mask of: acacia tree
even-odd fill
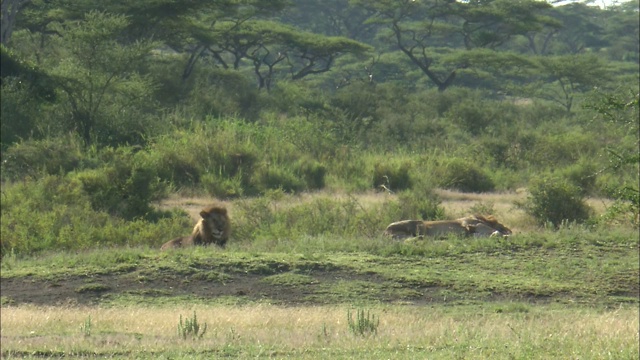
[[[125,125],[130,135],[143,131],[144,123],[136,115],[143,109],[149,107],[153,85],[150,79],[142,75],[137,71],[143,64],[153,45],[150,41],[140,41],[127,45],[120,44],[117,40],[129,23],[124,15],[112,15],[94,11],[87,13],[82,21],[69,21],[58,25],[57,30],[60,35],[56,40],[63,59],[51,72],[56,79],[69,115],[69,126],[79,134],[86,144],[116,142],[117,122],[136,119]]]
[[[612,59],[621,60],[640,62],[640,23],[638,20],[638,14],[640,11],[640,7],[637,1],[633,2],[630,1],[619,6],[610,8],[607,12],[608,20],[604,26],[605,38],[610,44],[608,51]]]
[[[226,69],[239,69],[245,59],[253,65],[259,88],[269,88],[279,65],[286,64],[291,80],[299,80],[309,75],[325,72],[330,70],[336,57],[346,53],[360,54],[370,50],[369,46],[344,37],[332,37],[306,32],[285,24],[273,21],[261,20],[254,20],[238,21],[218,21],[210,31],[203,31],[198,34],[201,50],[200,55],[210,55],[218,65]],[[195,61],[193,55],[190,60]]]
[[[234,31],[239,31],[243,24],[257,18],[265,18],[281,10],[289,4],[286,0],[249,0],[240,2],[232,1],[225,2],[223,6],[219,6],[208,10],[207,12],[199,13],[184,17],[184,23],[179,33],[183,36],[168,44],[175,52],[188,54],[188,58],[182,76],[183,81],[187,80],[192,73],[198,61],[206,57],[212,57],[223,67],[228,68],[227,61],[222,55],[227,41],[227,37]],[[239,53],[230,53],[235,57],[233,61],[235,69],[239,66],[242,58],[248,50],[243,48]]]
[[[528,87],[530,95],[536,97],[554,102],[564,107],[567,113],[571,112],[575,99],[578,94],[587,92],[599,84],[603,83],[607,77],[607,73],[601,60],[594,55],[564,55],[560,56],[553,56],[539,57],[537,60],[537,68],[541,77],[539,81],[530,83]]]
[[[389,32],[384,38],[396,47],[436,85],[439,91],[444,91],[454,83],[458,70],[473,67],[473,63],[466,62],[454,63],[437,63],[443,52],[450,52],[452,48],[462,48],[468,50],[479,48],[496,49],[512,37],[540,29],[544,19],[537,14],[551,5],[533,0],[512,1],[506,0],[477,0],[462,2],[446,0],[400,0],[396,1],[380,0],[352,0],[353,6],[364,6],[375,14],[368,21],[384,26]]]
[[[330,70],[333,65],[335,59],[342,54],[351,53],[358,55],[366,53],[370,48],[369,46],[344,37],[327,37],[311,33],[304,33],[296,32],[285,45],[288,49],[286,55],[289,68],[289,72],[292,80],[299,80],[309,75],[322,73]]]
[[[616,187],[606,189],[617,201],[607,211],[607,217],[614,218],[621,214],[631,214],[631,220],[636,226],[640,226],[640,192],[639,188],[640,174],[640,155],[638,151],[640,144],[640,95],[637,88],[631,90],[612,92],[598,93],[596,100],[588,103],[586,107],[595,110],[603,121],[611,123],[633,137],[633,146],[627,149],[617,145],[606,148],[611,164],[601,172],[615,172],[621,170],[635,173],[635,179],[630,183],[623,183]]]
[[[359,41],[369,43],[373,42],[376,29],[376,25],[367,21],[368,18],[373,15],[367,8],[359,6],[350,6],[350,0],[325,0],[321,1],[313,0],[293,0],[293,5],[282,12],[280,19],[285,23],[293,25],[314,33],[330,36],[344,36]]]

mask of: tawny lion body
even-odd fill
[[[474,236],[482,237],[483,236],[508,236],[512,234],[512,231],[504,225],[499,222],[494,216],[490,215],[485,217],[480,215],[473,215],[458,219],[463,227],[467,227]]]
[[[475,215],[455,220],[430,221],[414,220],[404,220],[390,224],[385,230],[383,235],[390,236],[395,239],[401,239],[426,236],[433,237],[443,237],[451,234],[455,235],[470,236],[494,236],[499,235],[506,236],[511,234],[511,230],[499,222],[492,216],[486,216]]]
[[[169,241],[162,245],[161,250],[198,245],[208,245],[213,244],[224,247],[229,238],[230,230],[230,223],[226,208],[219,205],[204,208],[200,213],[201,218],[195,226],[190,236],[179,237]]]

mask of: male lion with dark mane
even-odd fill
[[[162,245],[161,250],[198,245],[207,245],[214,244],[221,247],[224,247],[229,237],[230,231],[230,223],[226,208],[220,205],[214,205],[203,209],[200,213],[201,218],[195,226],[190,236],[179,237],[169,241]]]
[[[416,220],[406,220],[395,222],[387,226],[383,235],[390,236],[394,239],[401,239],[426,236],[433,237],[443,237],[450,234],[466,236],[507,236],[511,234],[511,230],[499,222],[492,216],[471,215],[467,217],[454,220],[428,221]]]

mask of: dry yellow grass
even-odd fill
[[[257,353],[267,349],[289,352],[331,350],[338,353],[360,351],[367,354],[398,352],[405,354],[410,349],[427,353],[439,358],[453,351],[464,354],[466,358],[503,357],[508,354],[521,358],[530,355],[540,358],[559,356],[563,358],[621,358],[638,353],[638,309],[620,309],[616,311],[598,312],[593,310],[536,308],[522,312],[498,313],[494,310],[483,311],[480,307],[455,310],[427,307],[385,307],[371,310],[380,318],[379,330],[375,336],[359,337],[349,333],[345,307],[279,307],[266,305],[237,306],[155,308],[139,307],[117,308],[82,307],[40,307],[24,306],[3,308],[1,315],[1,340],[3,353],[40,351],[44,350],[68,353],[85,349],[102,353],[113,351],[132,353],[152,353],[183,350],[198,351],[233,346]],[[199,341],[184,341],[177,336],[178,316],[191,317],[194,310],[197,314],[199,322],[208,324],[207,334]],[[86,337],[80,327],[91,317],[91,335]]]

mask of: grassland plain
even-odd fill
[[[0,340],[3,358],[213,358],[460,359],[537,359],[560,358],[601,359],[637,359],[639,350],[639,243],[637,229],[576,226],[567,226],[555,231],[521,227],[510,239],[448,239],[393,242],[383,238],[318,236],[233,242],[225,249],[195,248],[164,252],[149,247],[101,248],[76,253],[53,252],[27,257],[8,255],[2,259],[1,287],[2,303]],[[376,332],[361,337],[350,330],[346,313],[365,308],[380,320]],[[177,334],[180,317],[195,316],[207,329],[202,338],[184,339]],[[525,223],[501,204],[495,205],[500,219],[510,224]],[[469,200],[488,200],[459,197],[456,201],[459,213],[470,206]]]
[[[574,229],[533,235],[520,235],[507,241],[451,239],[427,242],[389,245],[382,239],[352,239],[363,251],[341,251],[298,253],[252,251],[232,246],[227,250],[199,248],[163,253],[151,248],[101,249],[77,254],[55,253],[25,259],[7,258],[2,261],[2,354],[4,358],[114,357],[119,358],[208,358],[212,357],[321,358],[528,358],[635,359],[638,353],[638,241],[633,232],[611,232],[608,237]],[[347,309],[369,309],[381,319],[377,333],[362,337],[351,334],[347,325]],[[194,311],[209,328],[201,340],[179,338],[176,332],[179,316],[190,316]],[[314,244],[330,249],[343,239],[315,238]]]

